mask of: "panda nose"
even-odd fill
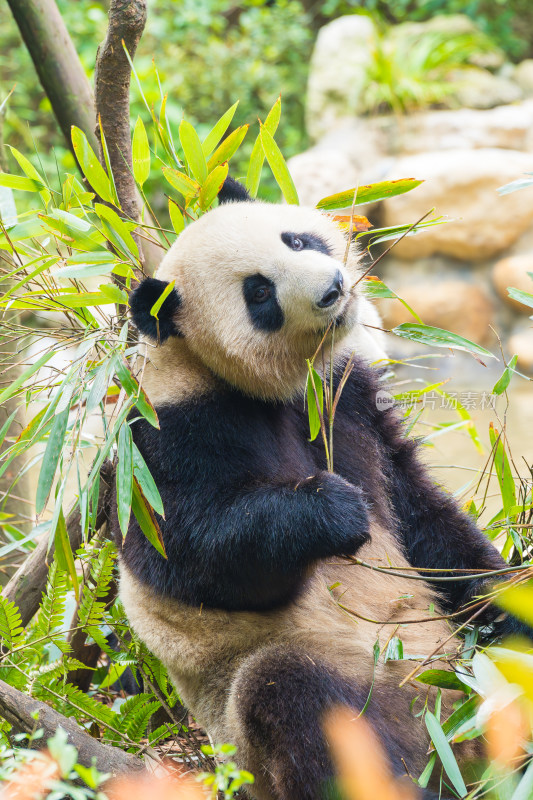
[[[335,274],[334,280],[321,299],[316,305],[320,308],[327,308],[333,305],[338,300],[341,295],[343,287],[343,277],[339,269]]]

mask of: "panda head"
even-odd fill
[[[184,229],[165,256],[154,278],[148,278],[137,287],[130,299],[133,320],[145,340],[159,346],[149,348],[149,359],[155,363],[169,363],[177,352],[186,353],[189,366],[196,364],[248,394],[268,399],[288,399],[301,389],[306,377],[306,359],[313,355],[330,323],[335,321],[335,343],[340,343],[357,324],[360,298],[353,287],[358,273],[358,257],[352,250],[346,260],[346,238],[330,217],[315,209],[250,201],[243,186],[233,181],[225,183],[218,206]],[[159,310],[157,323],[150,310],[165,288],[173,280],[176,285]]]

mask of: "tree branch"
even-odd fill
[[[18,606],[23,626],[26,626],[38,610],[46,584],[49,568],[54,552],[53,543],[47,555],[48,545],[48,537],[44,536],[12,577],[2,592],[3,596],[12,601]],[[100,474],[100,483],[96,521],[97,530],[106,522],[107,516],[106,506],[107,494],[112,482],[113,468],[111,462],[107,460],[102,467]],[[80,510],[76,506],[68,515],[66,520],[68,536],[73,553],[79,548],[82,540]]]
[[[95,122],[94,104],[92,90],[76,51],[57,6],[55,0],[7,0],[26,46],[32,58],[42,86],[51,103],[52,108],[68,145],[72,151],[71,136],[71,126],[76,125],[86,133],[93,148],[97,149],[97,141],[93,133]]]
[[[109,25],[106,37],[97,54],[95,74],[95,88],[96,112],[101,121],[118,196],[125,215],[134,220],[139,219],[139,209],[137,191],[132,172],[132,162],[129,99],[131,69],[123,47],[123,41],[132,59],[145,26],[147,13],[145,0],[111,0],[109,14]],[[96,136],[100,139],[100,130],[97,122]],[[100,149],[101,161],[103,155]]]
[[[44,747],[47,739],[54,735],[58,727],[62,727],[67,734],[69,743],[75,746],[78,752],[79,763],[89,768],[95,759],[99,772],[116,775],[145,769],[144,764],[139,757],[125,752],[118,747],[103,744],[83,731],[75,721],[62,715],[44,703],[26,695],[10,686],[5,681],[0,681],[0,716],[9,722],[16,732],[32,733],[36,726],[44,729],[44,737],[40,742]],[[37,722],[34,716],[36,711],[38,715]]]

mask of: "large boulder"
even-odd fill
[[[529,315],[533,314],[533,309],[510,297],[508,293],[508,287],[513,287],[525,292],[533,294],[533,254],[528,254],[511,256],[500,260],[494,265],[492,278],[495,288],[501,298],[510,306],[516,310],[524,314]]]
[[[338,18],[320,29],[311,59],[307,93],[307,129],[313,139],[318,139],[328,131],[334,129],[342,122],[354,117],[360,110],[360,94],[365,82],[366,71],[370,60],[371,45],[374,35],[374,27],[368,16],[350,15]]]
[[[477,343],[484,343],[490,338],[491,332],[489,325],[494,322],[492,302],[481,287],[460,279],[436,281],[427,279],[415,284],[400,285],[395,287],[396,292],[421,318],[425,324],[450,330]],[[384,300],[378,305],[385,327],[392,328],[402,323],[415,321],[410,313],[399,300]]]
[[[533,59],[526,59],[518,64],[515,68],[513,74],[513,80],[521,89],[525,96],[529,97],[533,96]]]
[[[507,349],[510,355],[516,354],[518,356],[517,365],[519,369],[533,373],[533,326],[530,324],[523,324],[516,327],[509,338]]]
[[[477,68],[453,71],[448,77],[455,82],[457,87],[454,93],[455,98],[459,105],[464,107],[482,109],[489,109],[501,105],[515,102],[523,99],[523,91],[513,80],[499,75],[492,74],[489,70]]]
[[[429,152],[397,159],[385,179],[389,180],[411,177],[424,179],[424,183],[411,192],[383,202],[383,225],[391,226],[413,223],[434,207],[438,215],[447,215],[452,219],[448,223],[431,227],[415,236],[404,238],[395,249],[395,256],[405,259],[425,257],[435,253],[441,253],[466,261],[481,261],[497,255],[516,241],[520,235],[533,225],[533,203],[526,202],[521,191],[500,196],[496,192],[497,188],[518,178],[525,172],[533,171],[533,155],[503,149],[489,148],[476,150],[453,150],[441,152]]]

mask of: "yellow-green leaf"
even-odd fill
[[[169,198],[168,204],[169,210],[169,214],[172,226],[176,234],[180,234],[184,230],[185,224],[184,218],[177,204]]]
[[[139,253],[138,248],[127,226],[122,218],[112,208],[96,202],[94,209],[101,221],[109,223],[108,225],[104,225],[105,230],[112,242],[127,257],[135,261],[139,261]]]
[[[159,423],[156,411],[153,406],[146,393],[132,373],[128,364],[122,357],[118,356],[114,359],[115,370],[122,386],[126,392],[133,400],[136,406],[141,413],[153,427],[159,428]]]
[[[110,180],[89,143],[83,131],[75,126],[72,126],[72,142],[75,153],[81,168],[87,180],[96,193],[104,200],[114,204],[114,195]]]
[[[167,559],[162,534],[158,522],[152,509],[144,496],[143,492],[137,479],[134,474],[133,478],[132,507],[133,512],[142,531],[148,540],[163,557]]]
[[[38,181],[42,184],[42,190],[40,193],[46,205],[50,201],[51,195],[47,188],[44,180],[28,159],[14,147],[10,145],[8,145],[13,155],[28,178]]]
[[[321,377],[308,360],[308,371],[306,391],[307,397],[308,416],[310,432],[310,441],[314,440],[320,431],[321,427],[320,415],[323,415],[323,385]]]
[[[291,176],[282,154],[277,144],[272,136],[265,127],[261,125],[260,133],[262,146],[269,165],[287,203],[298,205],[299,201],[297,193]]]
[[[209,171],[213,170],[216,166],[228,161],[229,161],[239,147],[245,137],[250,125],[246,124],[233,131],[220,145],[215,151],[209,160],[208,165]]]
[[[200,192],[200,184],[185,174],[177,170],[166,167],[162,167],[162,171],[164,176],[171,186],[179,192],[185,197],[194,197]]]
[[[512,357],[509,363],[505,369],[502,375],[496,383],[492,389],[492,393],[496,395],[501,395],[507,389],[509,385],[517,363],[518,356],[515,353]]]
[[[179,137],[188,166],[196,180],[203,184],[208,174],[208,169],[206,159],[202,148],[202,144],[193,126],[186,120],[182,120],[179,127]]]
[[[229,108],[215,124],[202,143],[202,147],[205,157],[208,158],[217,145],[229,126],[232,120],[238,105],[239,101]]]
[[[38,192],[42,190],[43,188],[42,182],[36,180],[31,178],[0,172],[0,186],[2,186],[22,191]]]
[[[201,189],[199,197],[199,204],[201,209],[205,210],[210,207],[221,189],[228,174],[228,165],[227,163],[217,166],[209,175]]]
[[[36,491],[36,505],[35,510],[38,515],[42,512],[46,504],[53,484],[58,462],[62,452],[65,434],[67,428],[70,405],[60,413],[55,415],[50,432],[43,458]]]
[[[252,197],[256,197],[260,181],[264,157],[264,153],[261,141],[261,137],[259,133],[254,144],[249,163],[246,180],[246,187],[249,193]],[[278,98],[269,112],[265,121],[264,126],[273,137],[278,127],[281,112],[281,97]]]
[[[134,177],[138,184],[142,187],[149,176],[151,160],[149,145],[146,130],[142,120],[139,115],[135,125],[132,144],[132,157]]]
[[[355,205],[372,202],[376,202],[383,199],[396,196],[408,192],[420,185],[423,181],[411,178],[389,181],[383,181],[357,187],[357,193]],[[351,207],[353,203],[356,187],[350,189],[324,198],[318,202],[316,207],[325,211]]]
[[[161,307],[165,300],[168,296],[173,290],[175,285],[175,280],[167,284],[159,297],[154,304],[150,310],[151,315],[158,319],[158,314]]]
[[[132,440],[131,429],[126,421],[121,427],[119,433],[117,450],[118,460],[116,472],[117,508],[117,514],[120,527],[123,537],[125,537],[128,531],[132,502],[133,476],[133,456],[132,449],[133,445]]]

